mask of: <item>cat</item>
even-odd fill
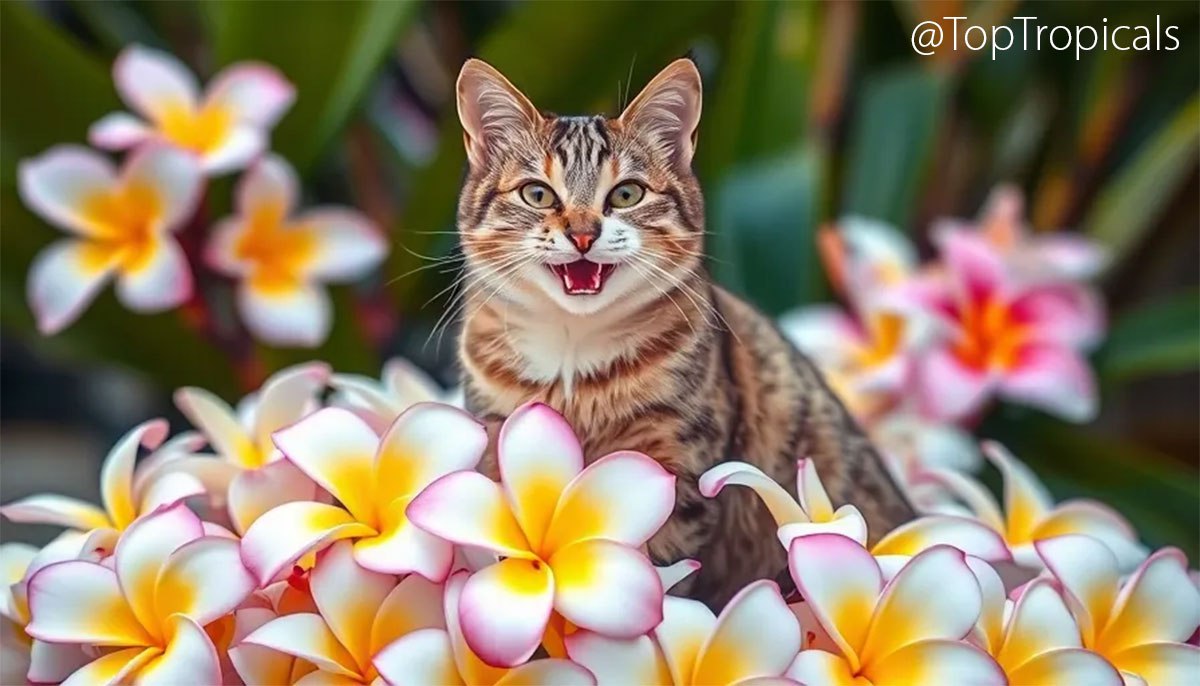
[[[812,457],[835,504],[852,502],[862,510],[875,538],[914,516],[913,510],[873,448],[811,362],[789,344],[768,318],[712,282],[704,266],[705,215],[701,189],[691,167],[701,110],[701,77],[690,59],[678,59],[658,74],[617,118],[564,116],[541,112],[495,68],[474,58],[464,64],[457,82],[457,103],[469,163],[456,214],[467,282],[459,355],[468,409],[494,426],[530,399],[544,402],[565,416],[579,436],[588,462],[615,450],[638,450],[657,460],[678,478],[675,513],[647,547],[658,565],[690,556],[703,564],[687,593],[719,607],[751,579],[775,577],[787,564],[770,516],[750,489],[728,488],[713,500],[699,494],[696,479],[714,464],[736,458],[753,463],[794,494],[797,458]],[[495,477],[494,455],[483,468]]]

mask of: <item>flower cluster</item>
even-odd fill
[[[87,132],[91,143],[102,150],[131,151],[118,169],[100,152],[76,145],[60,145],[20,164],[18,184],[21,198],[31,210],[69,235],[38,254],[29,271],[28,299],[41,333],[55,334],[75,321],[109,279],[115,280],[117,298],[131,310],[148,313],[173,309],[196,297],[193,273],[203,253],[204,267],[238,281],[237,306],[251,334],[264,341],[282,345],[315,346],[325,339],[331,326],[331,305],[320,283],[351,281],[378,265],[388,250],[378,230],[359,213],[342,207],[320,207],[296,213],[299,191],[294,172],[283,158],[267,154],[269,131],[295,99],[294,87],[271,66],[248,63],[234,64],[216,75],[202,95],[193,75],[172,56],[135,45],[123,51],[114,64],[114,81],[121,98],[137,115],[121,112],[104,116]],[[237,186],[235,215],[217,222],[205,238],[205,178],[250,167]],[[203,250],[184,249],[198,240],[207,242]],[[180,242],[186,232],[195,240]]]
[[[320,362],[283,370],[235,409],[201,388],[180,388],[175,401],[196,428],[171,438],[162,419],[142,423],[117,442],[101,468],[102,507],[56,495],[34,495],[0,508],[9,520],[60,525],[68,530],[43,549],[12,543],[1,546],[4,683],[405,684],[862,684],[1005,683],[1176,684],[1200,682],[1200,593],[1178,549],[1146,553],[1123,518],[1097,503],[1054,503],[1022,464],[995,445],[985,449],[1005,474],[1003,511],[980,485],[947,471],[943,488],[959,490],[959,512],[923,516],[868,545],[867,524],[852,503],[834,508],[811,461],[798,462],[796,497],[749,464],[721,463],[700,477],[700,490],[710,498],[726,487],[753,488],[776,520],[796,595],[765,579],[748,584],[720,612],[665,592],[700,567],[690,559],[655,568],[644,546],[672,514],[676,478],[648,456],[624,450],[587,462],[570,425],[545,404],[528,403],[508,418],[493,441],[477,419],[451,405],[430,401],[442,392],[404,363],[389,363],[383,381],[337,375]],[[476,471],[492,445],[499,481]]]
[[[938,259],[921,264],[911,240],[895,229],[877,221],[851,218],[823,231],[819,242],[828,274],[848,309],[830,305],[806,307],[784,316],[781,328],[820,365],[828,381],[886,454],[897,477],[923,507],[939,506],[948,497],[938,482],[924,478],[928,469],[970,471],[981,463],[975,443],[968,432],[994,398],[1034,407],[1073,422],[1090,421],[1097,412],[1097,390],[1085,353],[1103,337],[1103,302],[1087,282],[1106,264],[1103,250],[1083,237],[1066,234],[1033,235],[1024,222],[1022,196],[1016,189],[1001,187],[994,191],[977,222],[940,221],[931,232]]]

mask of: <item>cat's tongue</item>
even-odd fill
[[[574,262],[550,266],[551,271],[561,279],[564,290],[568,295],[582,295],[599,293],[608,277],[615,269],[615,265],[595,263],[585,259],[581,259]]]

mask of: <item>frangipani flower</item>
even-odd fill
[[[243,534],[260,515],[276,506],[288,502],[315,499],[317,486],[276,449],[271,437],[274,432],[291,425],[317,408],[319,395],[330,375],[329,366],[323,363],[306,363],[281,370],[266,381],[257,395],[245,398],[236,410],[210,392],[200,388],[186,387],[175,391],[175,402],[179,409],[206,437],[216,456],[195,456],[178,460],[166,469],[191,474],[204,483],[216,507],[227,507],[231,523],[238,534]]]
[[[777,534],[782,545],[787,549],[795,538],[820,533],[830,533],[845,536],[861,545],[866,545],[868,534],[866,523],[858,509],[852,505],[844,505],[835,510],[818,476],[812,460],[802,459],[798,461],[798,502],[775,481],[752,465],[740,462],[726,462],[709,469],[699,479],[699,489],[706,497],[714,497],[728,484],[748,486],[760,497],[779,527]],[[974,520],[962,517],[938,515],[921,517],[898,527],[878,541],[872,549],[873,554],[880,556],[910,556],[938,544],[947,544],[986,560],[1004,560],[1009,558],[1008,551],[997,534]]]
[[[311,591],[320,614],[302,613],[284,615],[268,621],[231,649],[230,656],[240,675],[248,683],[277,683],[290,656],[316,666],[317,672],[292,683],[315,684],[370,684],[379,676],[372,660],[387,646],[402,636],[424,628],[443,628],[442,587],[411,574],[398,583],[393,575],[369,571],[356,562],[351,541],[338,541],[320,555],[311,575]],[[246,648],[256,646],[276,653],[248,652]]]
[[[973,639],[994,658],[1007,675],[1010,684],[1087,684],[1097,686],[1121,686],[1122,680],[1115,668],[1102,657],[1083,648],[1079,629],[1060,594],[1047,579],[1036,579],[1025,586],[1013,601],[1006,599],[1003,581],[995,570],[979,559],[967,557],[967,564],[975,574],[981,588],[982,608]]]
[[[119,173],[105,157],[78,146],[62,145],[18,166],[18,188],[23,202],[45,220],[72,235],[53,244],[35,257],[28,276],[28,299],[40,331],[47,335],[59,332],[76,319],[110,278],[115,276],[117,297],[125,306],[137,312],[157,312],[175,307],[191,297],[193,281],[186,257],[171,233],[180,228],[192,214],[203,186],[203,176],[195,159],[188,153],[162,146],[147,146],[128,158]]]
[[[50,494],[36,494],[1,507],[0,514],[15,522],[49,524],[90,533],[86,551],[98,551],[103,554],[111,553],[119,535],[141,516],[190,497],[204,493],[204,485],[192,477],[182,474],[166,474],[160,465],[175,459],[195,443],[195,435],[185,434],[164,444],[169,427],[164,420],[158,419],[141,423],[119,440],[106,457],[101,472],[101,493],[103,508],[69,497]],[[143,465],[134,469],[139,446],[158,451],[146,459]]]
[[[521,684],[553,684],[557,686],[590,686],[597,682],[589,671],[567,660],[554,658],[534,660],[511,669],[491,667],[471,651],[464,638],[459,617],[460,599],[470,573],[460,570],[447,579],[445,593],[445,628],[429,628],[409,633],[392,643],[375,656],[374,664],[381,676],[391,684],[435,684],[447,686],[515,686]]]
[[[459,615],[466,640],[474,653],[493,666],[512,667],[529,658],[540,644],[553,609],[574,625],[615,637],[631,638],[645,633],[661,620],[663,591],[660,579],[647,558],[638,549],[664,524],[674,506],[674,477],[648,456],[632,452],[614,452],[585,467],[581,446],[565,419],[546,405],[531,402],[516,410],[505,422],[498,441],[499,484],[476,472],[459,472],[443,477],[426,488],[408,507],[408,516],[418,527],[456,544],[487,549],[505,558],[473,574],[463,588]]]
[[[926,278],[910,284],[905,294],[937,318],[946,331],[945,340],[923,353],[917,368],[918,385],[923,409],[936,418],[959,419],[980,410],[993,392],[1010,400],[1042,409],[1072,421],[1088,421],[1095,415],[1097,401],[1093,373],[1080,351],[1096,343],[1103,329],[1102,307],[1095,293],[1076,284],[1062,283],[1022,282],[1008,269],[999,254],[978,237],[961,232],[943,233],[940,244],[945,273],[938,278]]]
[[[863,294],[876,293],[903,282],[915,274],[918,268],[918,256],[912,242],[906,235],[884,222],[868,218],[851,216],[841,219],[835,227],[822,229],[818,236],[818,245],[823,264],[836,290],[851,300],[859,300]]]
[[[268,144],[268,131],[290,106],[295,96],[294,88],[277,70],[265,64],[243,63],[232,65],[215,76],[202,98],[196,80],[185,66],[169,54],[135,45],[124,49],[114,63],[113,76],[119,94],[126,104],[144,119],[122,112],[112,113],[93,124],[89,132],[89,141],[98,147],[111,150],[123,150],[150,141],[161,141],[191,152],[199,158],[205,172],[213,175],[241,168],[264,151]]]
[[[572,659],[591,670],[601,686],[632,684],[663,684],[704,686],[717,684],[786,683],[780,678],[796,656],[801,644],[801,630],[796,618],[781,596],[777,585],[770,580],[752,582],[731,599],[718,617],[701,602],[665,595],[662,621],[649,634],[633,638],[619,639],[583,630],[567,638],[567,650]]]
[[[216,224],[204,257],[213,269],[238,280],[237,307],[250,332],[265,342],[280,345],[315,347],[327,338],[331,325],[332,307],[322,282],[352,282],[374,267],[387,255],[387,245],[379,232],[360,212],[336,206],[317,207],[293,216],[299,199],[299,185],[293,169],[280,156],[266,155],[239,180],[236,201],[238,214]]]
[[[41,641],[118,648],[104,653],[74,673],[65,683],[86,684],[131,681],[139,683],[220,683],[220,665],[216,650],[203,626],[234,610],[254,588],[254,580],[241,564],[237,541],[222,537],[204,536],[203,523],[180,503],[159,510],[138,520],[123,533],[114,553],[112,567],[85,560],[60,562],[41,569],[29,581],[30,622],[25,631]]]
[[[839,654],[813,649],[801,651],[786,675],[806,684],[850,685],[1007,684],[1005,676],[993,659],[977,648],[962,641],[971,631],[981,611],[980,587],[961,552],[948,546],[934,546],[912,558],[885,586],[884,575],[872,554],[853,540],[836,534],[814,534],[793,539],[788,560],[795,583],[823,628],[838,647]]]
[[[315,502],[290,502],[263,514],[247,531],[243,539],[243,559],[265,585],[302,555],[338,539],[354,539],[354,556],[359,564],[374,571],[396,574],[414,572],[438,583],[451,572],[453,546],[412,525],[405,512],[412,498],[430,483],[449,473],[475,468],[488,444],[485,428],[462,410],[434,403],[422,403],[409,408],[380,438],[359,416],[340,408],[324,408],[274,435],[275,443],[288,459],[341,502],[343,507]],[[474,503],[464,502],[457,506],[469,509]]]
[[[357,413],[381,434],[402,413],[410,407],[420,402],[443,402],[459,407],[463,405],[461,401],[456,403],[458,392],[447,393],[427,374],[404,358],[396,357],[387,361],[383,368],[381,381],[357,374],[334,374],[329,383],[336,391],[330,402],[332,406],[343,407]]]
[[[1003,478],[1004,504],[1003,512],[990,493],[981,484],[961,474],[939,470],[928,471],[929,476],[938,480],[970,507],[981,522],[1001,535],[1015,562],[1025,567],[1040,568],[1042,562],[1034,548],[1036,542],[1067,534],[1086,534],[1102,542],[1112,550],[1122,570],[1130,570],[1146,557],[1148,551],[1138,542],[1136,532],[1124,517],[1103,503],[1085,499],[1074,499],[1055,505],[1051,496],[1030,469],[997,443],[983,442],[983,452],[1000,471]]]
[[[1068,535],[1035,543],[1037,551],[1061,587],[1081,631],[1083,646],[1103,656],[1121,672],[1126,684],[1146,684],[1152,686],[1200,683],[1200,648],[1185,643],[1200,627],[1200,592],[1189,577],[1186,558],[1178,549],[1168,548],[1157,551],[1145,560],[1124,583],[1120,582],[1118,561],[1111,550],[1092,536]]]

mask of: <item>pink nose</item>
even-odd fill
[[[594,242],[596,237],[596,233],[586,232],[574,232],[568,231],[566,235],[569,240],[578,248],[581,253],[586,253]]]

